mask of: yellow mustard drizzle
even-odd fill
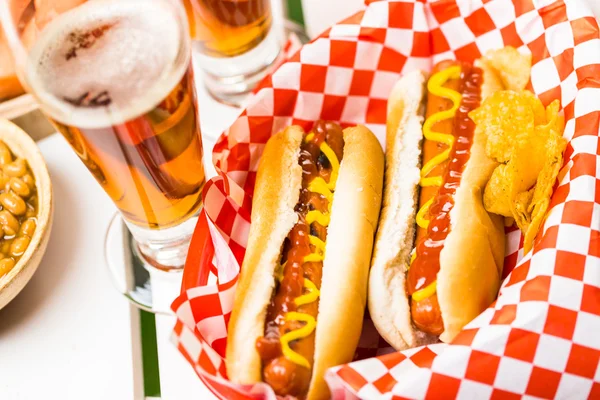
[[[426,119],[423,125],[423,133],[426,139],[431,141],[435,141],[446,145],[447,147],[443,152],[436,155],[423,166],[421,170],[421,176],[419,184],[422,187],[441,186],[443,182],[443,178],[439,176],[428,177],[429,173],[433,171],[437,166],[449,159],[455,139],[453,135],[434,131],[433,126],[437,123],[454,117],[460,105],[462,98],[461,93],[442,86],[450,79],[460,79],[461,71],[461,67],[457,65],[438,72],[431,77],[427,85],[428,91],[434,95],[451,100],[453,105],[450,109],[438,112],[431,115]],[[416,220],[419,227],[426,229],[429,225],[429,220],[425,218],[434,200],[435,196],[422,205],[417,213]],[[418,302],[427,298],[435,294],[437,286],[437,281],[435,281],[424,288],[417,291],[412,294],[412,299]],[[416,251],[411,257],[410,263],[412,263],[416,257]]]
[[[324,260],[324,254],[315,253],[311,253],[305,257],[303,261],[306,262],[319,262]]]
[[[285,321],[298,321],[305,322],[305,325],[298,329],[290,331],[281,336],[280,340],[284,357],[297,364],[310,369],[310,364],[306,358],[291,349],[290,342],[307,337],[316,329],[316,322],[315,318],[306,313],[298,312],[287,312],[285,316]],[[332,167],[329,184],[321,177],[314,178],[308,185],[308,191],[319,194],[329,201],[328,207],[330,211],[333,198],[333,193],[339,171],[339,161],[335,153],[324,141],[320,146],[320,149],[328,159]],[[320,295],[320,291],[313,282],[304,277],[304,287],[305,293],[294,300],[296,306],[301,306],[317,301]],[[303,258],[303,262],[320,262],[324,260],[325,250],[325,242],[316,236],[309,234],[309,241],[315,250]],[[306,223],[310,225],[314,222],[318,222],[322,226],[327,227],[330,222],[330,217],[329,212],[325,213],[315,210],[311,210],[307,214],[305,218]],[[305,137],[305,141],[309,142],[314,138],[314,134],[310,133]]]
[[[453,118],[459,108],[462,97],[460,93],[442,86],[450,79],[459,79],[461,72],[460,66],[453,66],[437,73],[431,77],[428,83],[428,91],[437,96],[451,100],[453,104],[451,108],[431,115],[424,123],[423,128],[423,132],[426,139],[442,143],[447,145],[447,149],[430,160],[422,167],[421,172],[420,187],[442,186],[442,176],[428,177],[427,175],[436,167],[448,159],[454,143],[454,135],[436,132],[432,129],[435,124],[444,120]],[[425,217],[433,201],[433,197],[421,207],[417,214],[417,223],[421,228],[426,229],[430,223]]]
[[[315,236],[311,235],[309,235],[309,240],[312,245],[315,246],[316,249],[323,254],[324,254],[325,250],[325,242],[323,241],[319,238]]]
[[[330,219],[329,214],[325,214],[319,211],[314,210],[310,210],[307,214],[305,218],[306,221],[309,225],[313,223],[313,222],[317,222],[321,225],[327,227],[330,221]]]
[[[307,293],[301,296],[297,297],[294,301],[297,306],[299,306],[311,303],[317,300],[320,294],[320,292],[314,283],[308,279],[304,278],[304,288],[306,289]]]
[[[328,186],[331,191],[335,190],[335,186],[339,170],[339,162],[335,153],[324,141],[320,147],[321,150],[325,155],[328,159],[331,165],[332,169]]]
[[[310,364],[307,359],[294,351],[290,348],[289,343],[295,340],[301,339],[310,335],[316,327],[316,320],[311,316],[309,314],[297,312],[288,312],[285,316],[286,321],[298,321],[305,322],[304,326],[298,329],[288,332],[281,337],[282,352],[286,358],[295,363],[310,369]]]
[[[330,206],[332,202],[333,198],[333,194],[328,185],[323,178],[317,177],[310,182],[308,188],[309,191],[321,194],[328,200]]]
[[[437,287],[437,280],[435,280],[424,288],[417,291],[412,295],[412,299],[418,302],[423,300],[431,296],[436,293]]]

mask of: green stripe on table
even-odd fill
[[[142,349],[143,377],[144,381],[144,393],[146,397],[156,397],[160,398],[161,394],[160,378],[159,371],[155,315],[145,311],[140,310],[140,326]]]
[[[287,0],[287,14],[288,12],[287,18],[292,21],[304,26],[304,21],[302,7],[301,0]]]

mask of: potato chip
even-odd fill
[[[529,103],[532,109],[534,117],[534,126],[547,124],[548,120],[547,113],[542,103],[534,94],[529,91],[524,91],[520,93]],[[558,106],[556,110],[558,113]]]
[[[505,88],[509,90],[519,91],[524,90],[530,78],[530,74],[532,61],[532,56],[519,53],[514,47],[508,46],[500,49],[488,51],[484,56],[484,60],[490,65],[497,70],[501,78]]]
[[[510,91],[499,91],[487,98],[479,108],[469,113],[469,117],[474,121],[479,128],[484,130],[487,136],[486,153],[488,156],[499,162],[506,162],[511,158],[511,154],[514,150],[514,145],[515,141],[519,141],[522,136],[526,137],[530,136],[534,128],[534,114],[528,98],[516,92]]]
[[[554,130],[556,134],[562,136],[562,132],[564,131],[564,116],[559,115],[560,105],[560,100],[554,100],[546,109],[545,114],[546,112],[546,117],[548,128]]]
[[[524,244],[524,250],[526,254],[531,249],[535,236],[540,228],[541,224],[545,217],[550,201],[554,184],[561,168],[563,163],[563,153],[566,148],[567,142],[563,137],[557,134],[559,132],[554,131],[555,134],[550,135],[546,146],[547,158],[546,163],[541,172],[538,178],[532,198],[527,211],[531,216],[531,222],[525,233]]]
[[[493,172],[484,190],[483,201],[487,211],[513,219],[524,234],[524,249],[526,253],[532,248],[533,241],[545,217],[550,202],[553,186],[563,162],[563,155],[567,142],[562,136],[564,128],[564,118],[559,115],[560,104],[557,99],[545,108],[539,99],[530,92],[526,91],[517,92],[509,90],[498,92],[486,99],[480,107],[469,114],[477,125],[477,129],[482,130],[487,137],[486,150],[487,156],[501,163]]]
[[[517,224],[522,230],[527,231],[528,228],[531,222],[531,217],[528,211],[530,205],[532,200],[535,189],[532,188],[528,191],[517,193],[517,194],[511,207],[511,215]]]
[[[508,168],[513,169],[515,174],[512,178],[512,183],[510,193],[511,199],[514,201],[518,193],[526,192],[535,185],[538,177],[545,165],[547,156],[545,147],[546,143],[549,138],[548,131],[544,130],[540,130],[538,125],[532,132],[529,132],[527,137],[515,142],[515,148],[510,159],[507,164]]]
[[[512,217],[512,208],[510,202],[510,185],[511,179],[506,175],[509,171],[507,169],[507,165],[501,163],[494,171],[484,190],[483,204],[486,210],[493,213],[507,217]]]
[[[532,249],[535,238],[545,218],[548,207],[550,202],[549,198],[543,201],[540,205],[539,211],[531,222],[528,227],[524,232],[523,246],[524,254],[526,254]]]

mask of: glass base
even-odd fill
[[[136,245],[136,249],[145,260],[157,268],[164,270],[183,268],[187,255],[190,241],[198,219],[198,211],[193,216],[189,217],[183,222],[172,227],[158,230],[154,229],[143,228],[125,220],[123,220],[129,231],[137,240]]]
[[[129,231],[120,214],[117,213],[112,219],[108,229],[105,244],[105,252],[106,262],[109,268],[111,276],[116,287],[132,304],[139,308],[153,313],[172,314],[170,307],[174,299],[179,295],[183,273],[183,267],[170,268],[148,262],[148,258],[142,255],[138,245]]]
[[[204,82],[208,91],[217,101],[237,107],[241,106],[258,83],[270,72],[272,67],[282,54],[282,31],[274,24],[265,38],[258,46],[243,54],[233,57],[213,57],[203,54],[199,42],[193,42],[195,61],[204,73]]]

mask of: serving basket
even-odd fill
[[[506,228],[505,277],[497,301],[463,329],[451,344],[440,343],[395,353],[380,337],[366,314],[362,335],[354,362],[329,369],[326,376],[333,399],[450,398],[600,398],[600,185],[599,138],[600,116],[600,34],[598,24],[584,0],[443,0],[435,1],[367,1],[366,9],[335,25],[301,49],[261,84],[251,102],[229,129],[222,134],[214,149],[213,160],[219,175],[207,183],[204,190],[204,207],[194,234],[185,270],[181,294],[172,307],[178,318],[172,339],[203,381],[220,399],[276,399],[267,384],[237,385],[228,381],[224,361],[228,322],[249,231],[253,188],[261,152],[270,136],[293,123],[309,129],[317,119],[335,120],[343,125],[366,124],[384,144],[387,97],[393,85],[401,75],[416,69],[430,70],[439,60],[455,58],[472,61],[487,51],[509,45],[533,56],[529,87],[546,105],[559,98],[566,121],[564,136],[569,141],[544,226],[537,237],[532,251],[523,256],[521,232],[514,228]]]

